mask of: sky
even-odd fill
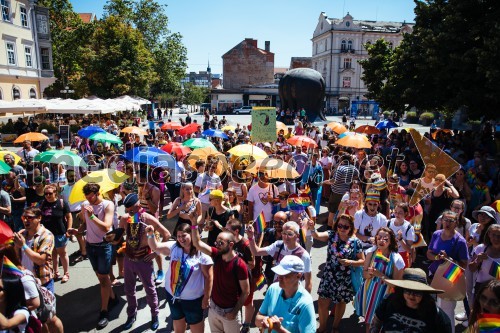
[[[414,22],[414,0],[299,0],[157,0],[161,4],[166,5],[166,13],[169,19],[168,25],[171,32],[179,32],[183,37],[183,42],[187,49],[188,61],[188,72],[205,71],[209,60],[213,74],[222,74],[222,55],[246,38],[258,39],[258,48],[264,49],[264,41],[270,41],[270,51],[275,53],[275,67],[289,67],[291,57],[310,57],[312,53],[312,36],[318,21],[319,15],[324,11],[329,18],[343,18],[348,11],[354,19],[405,22]],[[98,18],[102,17],[103,9],[106,0],[70,0],[76,13],[89,12],[96,14]]]

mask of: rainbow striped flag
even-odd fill
[[[377,250],[375,254],[374,261],[381,262],[389,263],[390,261],[390,259],[384,256],[380,250]]]
[[[478,320],[478,324],[479,332],[482,333],[496,333],[500,332],[500,316],[497,314],[482,314]]]
[[[261,290],[264,286],[266,282],[265,278],[263,274],[260,274],[260,275],[257,281],[256,282],[256,286],[257,290]]]
[[[497,279],[500,279],[500,264],[499,264],[495,261],[493,261],[491,266],[489,272],[490,275]]]
[[[129,216],[128,221],[128,223],[132,224],[136,224],[140,222],[140,216],[139,212],[138,212],[133,215]]]
[[[255,221],[256,225],[255,227],[257,235],[263,233],[266,226],[265,216],[264,215],[263,211],[261,211],[261,212]]]
[[[301,192],[308,195],[309,196],[313,195],[312,194],[312,193],[309,186],[307,185],[305,185],[304,190]]]
[[[455,283],[462,274],[463,274],[461,268],[457,265],[453,263],[450,263],[449,267],[448,267],[443,275],[443,277],[450,281],[450,282]]]
[[[3,258],[2,275],[4,274],[8,274],[17,276],[21,277],[24,276],[24,273],[7,258],[8,257],[4,255]]]

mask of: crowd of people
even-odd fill
[[[251,126],[231,126],[226,118],[206,114],[204,122],[189,132],[161,128],[169,119],[159,124],[151,119],[146,124],[147,135],[119,133],[129,123],[111,119],[86,121],[83,126],[98,126],[121,137],[123,144],[110,144],[81,137],[74,133],[66,146],[58,135],[53,143],[24,141],[20,151],[1,155],[11,170],[4,175],[0,195],[0,218],[13,230],[13,237],[0,248],[4,260],[0,290],[0,329],[28,332],[37,309],[46,303],[36,291],[37,286],[55,295],[58,283],[70,283],[70,257],[66,249],[68,242],[79,242],[78,254],[70,256],[75,264],[88,259],[96,275],[101,301],[96,327],[103,330],[109,323],[109,312],[121,301],[114,290],[124,284],[127,319],[122,328],[126,331],[134,326],[138,309],[136,286],[138,279],[142,283],[151,315],[150,329],[156,330],[160,324],[157,286],[164,283],[174,332],[204,332],[207,317],[211,332],[249,332],[251,327],[278,332],[340,332],[347,304],[353,302],[356,315],[363,318],[366,332],[455,332],[455,320],[477,333],[484,318],[500,316],[500,218],[498,212],[500,192],[500,137],[487,126],[480,133],[439,131],[425,136],[460,164],[460,169],[451,175],[421,155],[412,135],[403,128],[367,136],[373,148],[359,149],[337,145],[338,134],[327,125],[317,126],[297,117],[288,129],[277,131],[277,141],[254,143],[271,158],[288,162],[301,176],[275,180],[264,166],[253,173],[244,171],[253,157],[234,156],[228,151],[242,144],[251,144]],[[188,164],[189,153],[170,153],[176,163],[156,166],[131,160],[125,152],[203,137],[203,130],[222,129],[228,138],[207,137],[219,151]],[[116,188],[104,193],[100,183],[87,182],[81,191],[85,201],[70,201],[76,182],[95,170],[122,171],[129,177]],[[86,167],[35,162],[36,155],[51,149],[69,149],[86,161]],[[318,286],[313,284],[312,269],[320,264],[311,252],[314,244],[327,253]],[[41,322],[45,331],[62,332],[63,328],[55,307]],[[293,146],[288,139],[300,135],[310,137],[316,144]],[[254,307],[254,292],[267,287],[261,307]],[[419,186],[428,189],[416,203],[409,205]],[[464,303],[465,313],[455,313],[457,302]],[[197,123],[188,115],[180,121],[185,125]],[[17,268],[16,275],[6,268],[10,263]],[[328,213],[320,216],[321,204],[327,207]],[[317,299],[317,315],[313,303]]]

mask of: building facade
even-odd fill
[[[37,6],[35,0],[1,0],[1,8],[0,31],[1,38],[0,47],[0,100],[11,101],[17,99],[42,98],[44,89],[55,81],[52,58],[52,47],[49,24],[49,12],[47,8]]]
[[[312,68],[321,73],[325,79],[326,85],[326,99],[325,106],[328,110],[340,112],[348,110],[353,102],[359,103],[367,100],[364,96],[368,91],[362,79],[363,70],[358,61],[369,58],[365,46],[381,39],[385,39],[390,45],[397,46],[402,41],[404,33],[412,33],[413,24],[394,22],[371,21],[355,20],[349,13],[341,19],[329,18],[323,11],[319,17],[318,22],[313,34],[312,43]],[[369,108],[371,104],[367,103],[364,108],[364,112],[370,112]]]
[[[257,47],[257,40],[250,38],[246,38],[222,56],[223,62],[223,85],[224,89],[239,89],[246,86],[266,84],[270,84],[274,82],[274,53],[270,52],[270,41],[265,41],[265,49],[261,49]]]

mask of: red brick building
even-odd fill
[[[274,53],[270,52],[270,41],[265,41],[265,49],[261,49],[257,47],[257,40],[250,38],[246,38],[222,56],[223,62],[223,85],[224,89],[239,89],[243,87],[254,85],[269,84],[274,82]]]

